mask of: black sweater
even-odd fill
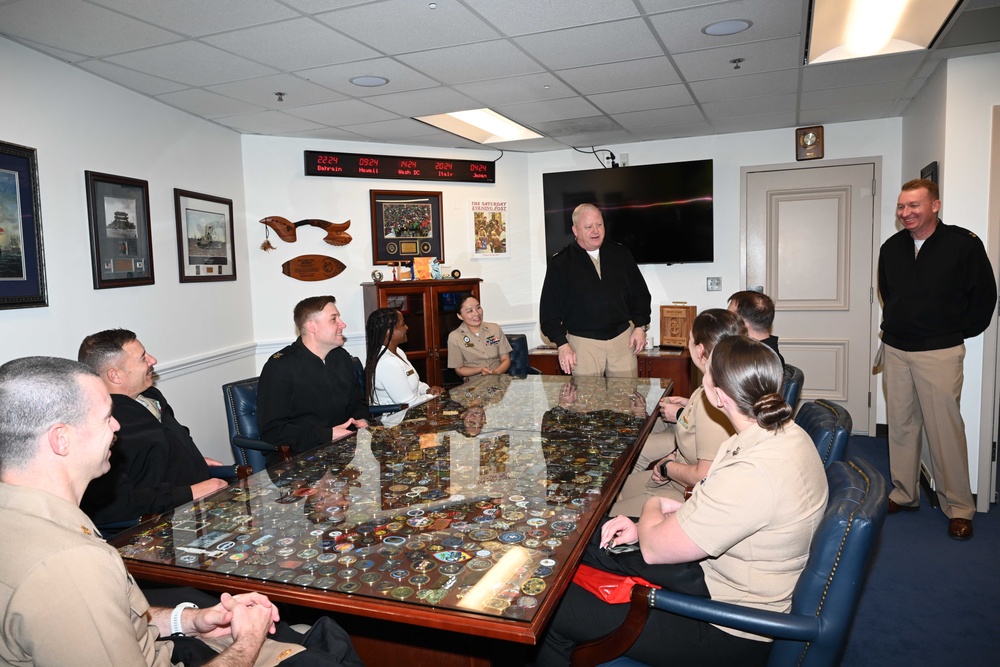
[[[109,472],[91,482],[81,502],[81,509],[99,525],[136,519],[145,514],[162,512],[192,501],[191,485],[210,479],[210,472],[207,463],[190,436],[189,429],[177,421],[171,407],[158,389],[151,387],[141,394],[160,403],[162,423],[141,403],[124,394],[112,394],[112,414],[121,426],[111,450],[111,467]]]
[[[599,277],[589,254],[574,241],[549,259],[540,299],[540,327],[546,337],[558,346],[566,343],[567,332],[578,336],[606,341],[623,332],[630,321],[639,328],[650,322],[651,297],[646,284],[631,253],[619,244],[605,241],[599,250],[601,273]]]
[[[943,349],[961,344],[964,339],[976,336],[984,331],[991,321],[997,298],[997,289],[990,262],[980,239],[968,230],[939,222],[937,228],[924,242],[918,255],[914,258],[914,242],[908,231],[904,229],[887,239],[881,248],[878,267],[878,284],[883,303],[883,342],[903,351],[921,351]]]

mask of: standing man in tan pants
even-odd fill
[[[881,249],[878,270],[879,291],[883,301],[884,384],[887,400],[890,466],[893,487],[889,499],[889,513],[919,510],[919,478],[921,431],[926,433],[937,494],[942,511],[949,518],[948,535],[961,541],[973,537],[972,520],[975,510],[970,484],[965,426],[960,410],[965,350],[964,339],[982,334],[992,319],[998,292],[990,263],[980,238],[965,229],[944,224],[937,216],[941,206],[937,184],[927,179],[907,181],[898,199],[896,215],[903,229],[885,241]]]
[[[600,210],[592,204],[580,204],[572,214],[575,240],[549,259],[540,301],[540,322],[542,333],[557,345],[560,367],[566,374],[615,377],[637,377],[637,355],[644,347],[651,315],[649,291],[634,259],[629,251],[617,243],[605,243],[604,221]]]

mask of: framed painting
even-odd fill
[[[148,181],[94,172],[85,171],[90,230],[94,289],[101,289],[155,284],[150,231]]]
[[[444,252],[442,214],[442,192],[426,192],[370,190],[371,203],[373,264],[390,264],[398,262],[408,262],[417,257],[436,257],[440,263],[444,261]]]
[[[0,141],[0,309],[11,309],[48,306],[36,154],[36,149]]]
[[[236,280],[234,241],[233,200],[174,188],[174,197],[177,232],[179,276],[180,283],[193,282],[228,281]]]

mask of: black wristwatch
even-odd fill
[[[660,464],[659,469],[660,475],[664,478],[665,482],[669,482],[674,481],[670,477],[667,470],[667,464],[671,462],[671,459],[666,459]]]

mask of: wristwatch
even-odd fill
[[[650,329],[650,325],[647,323],[641,327],[643,331],[648,333],[649,329]]]

